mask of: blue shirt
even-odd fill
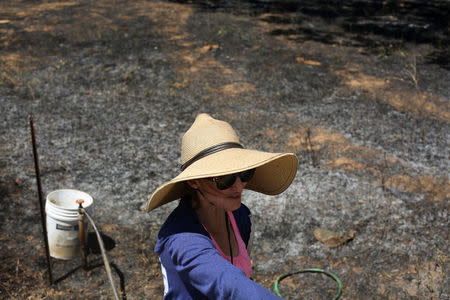
[[[178,206],[169,216],[159,232],[155,252],[159,255],[163,269],[165,284],[165,290],[164,299],[251,299],[281,299],[262,286],[248,278],[243,271],[230,263],[221,256],[215,247],[208,232],[204,229],[197,216],[187,201],[181,200]],[[250,211],[244,204],[233,213],[240,231],[243,241],[248,244],[251,228]]]

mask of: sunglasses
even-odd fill
[[[240,178],[241,182],[249,182],[252,178],[255,172],[255,169],[251,169],[246,171],[225,175],[223,176],[213,177],[209,179],[213,181],[217,184],[216,185],[219,190],[225,190],[233,186],[235,182],[238,177]]]

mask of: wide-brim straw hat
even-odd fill
[[[158,187],[150,197],[147,204],[147,212],[167,203],[180,198],[189,192],[189,188],[185,182],[187,180],[220,176],[256,168],[253,178],[247,184],[244,188],[269,195],[278,195],[288,188],[296,175],[298,164],[297,157],[292,153],[272,153],[255,150],[244,149],[231,125],[225,121],[217,120],[206,114],[199,114],[192,125],[183,137],[182,142],[181,160],[182,164],[181,173],[171,180]]]

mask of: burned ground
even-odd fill
[[[323,268],[337,275],[343,282],[343,299],[383,299],[387,298],[448,299],[448,156],[449,125],[448,2],[436,0],[425,6],[421,1],[292,1],[9,1],[0,3],[0,87],[1,107],[0,178],[1,272],[0,297],[23,299],[109,299],[112,295],[98,251],[92,249],[88,271],[80,270],[80,261],[52,261],[55,284],[49,287],[28,123],[29,114],[34,114],[44,195],[55,189],[72,188],[88,192],[94,199],[93,217],[108,243],[116,284],[127,299],[161,298],[163,287],[157,256],[153,252],[157,230],[176,203],[146,213],[143,208],[150,193],[161,184],[178,174],[181,137],[200,111],[232,123],[246,148],[295,152],[299,158],[299,171],[290,189],[274,198],[246,191],[244,202],[252,209],[255,235],[252,253],[255,281],[271,289],[278,275],[305,268]],[[338,287],[329,277],[315,274],[300,274],[281,281],[280,292],[288,299],[330,299]],[[335,243],[323,237],[330,230],[345,238]]]

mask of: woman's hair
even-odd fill
[[[182,201],[186,201],[190,204],[191,208],[195,210],[195,209],[199,208],[199,204],[200,204],[196,194],[196,190],[194,189],[185,181],[184,183],[186,187],[185,190],[186,191],[184,195],[181,198]]]

